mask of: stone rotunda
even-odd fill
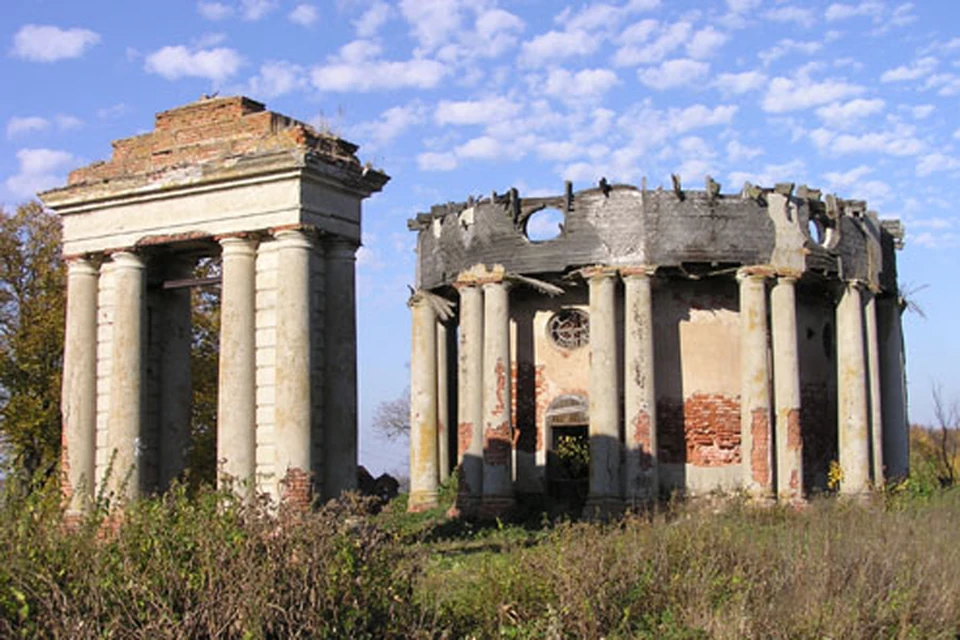
[[[742,490],[760,499],[800,500],[840,474],[839,492],[856,495],[907,472],[907,429],[903,343],[895,251],[903,243],[900,222],[880,219],[863,201],[845,200],[793,183],[764,189],[747,184],[740,193],[726,194],[708,177],[705,190],[684,190],[676,177],[671,190],[608,184],[574,193],[571,183],[556,197],[522,198],[517,191],[436,206],[408,222],[417,235],[417,289],[410,301],[413,317],[411,368],[411,510],[435,506],[438,485],[457,464],[461,470],[458,508],[466,513],[499,514],[523,495],[547,495],[592,513],[613,511],[676,491],[696,495],[717,489]],[[542,216],[553,216],[553,238],[535,237]]]

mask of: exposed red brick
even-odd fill
[[[800,412],[799,409],[791,409],[787,415],[787,448],[794,451],[798,450],[802,447],[801,424]]]
[[[719,394],[694,394],[682,402],[668,398],[659,398],[657,404],[658,439],[659,459],[666,463],[690,463],[698,466],[713,467],[739,464],[741,459],[740,407],[738,398]]]
[[[507,382],[506,377],[506,369],[502,359],[498,358],[495,365],[496,387],[496,403],[492,411],[492,416],[497,417],[502,416],[506,408],[504,397]]]
[[[753,481],[763,487],[768,487],[771,483],[770,456],[770,433],[769,412],[762,408],[754,408],[751,413],[751,434],[752,438],[751,457],[751,468]]]
[[[309,507],[312,499],[311,474],[298,468],[289,468],[281,482],[281,500],[284,505],[289,507],[305,509]]]
[[[463,422],[458,424],[458,436],[457,440],[458,446],[458,458],[462,458],[468,449],[473,437],[473,424],[470,422]]]
[[[649,412],[645,411],[641,411],[634,417],[633,424],[634,440],[639,448],[640,454],[640,467],[645,470],[652,467],[652,460],[650,454],[651,450],[651,422]]]
[[[505,421],[495,426],[487,428],[485,432],[484,455],[484,463],[490,465],[500,465],[505,466],[509,464],[511,458],[512,444],[509,426],[509,422]]]
[[[70,467],[68,453],[66,431],[66,425],[64,425],[61,431],[61,458],[60,483],[61,495],[65,504],[69,504],[73,494],[73,487],[70,485],[69,476]]]

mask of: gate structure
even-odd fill
[[[282,115],[246,97],[208,98],[157,114],[154,131],[114,142],[112,159],[72,171],[67,186],[41,193],[42,202],[62,216],[64,254],[68,265],[67,310],[62,409],[64,488],[72,515],[85,511],[101,488],[128,499],[162,489],[183,471],[189,442],[191,318],[189,285],[198,258],[221,256],[222,285],[217,452],[219,481],[249,495],[255,490],[283,500],[306,504],[313,496],[332,497],[356,484],[357,436],[356,401],[355,253],[361,239],[361,201],[384,186],[390,177],[356,159],[357,146]]]

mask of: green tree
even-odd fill
[[[9,456],[8,461],[24,480],[51,475],[59,460],[61,436],[60,395],[65,305],[65,268],[61,258],[60,223],[58,216],[46,211],[35,201],[17,207],[14,212],[0,210],[0,431]]]
[[[220,324],[220,286],[197,286],[192,289],[192,322],[191,379],[193,390],[193,400],[191,408],[191,445],[187,463],[194,486],[203,483],[213,484],[216,480],[216,445],[218,398],[219,336]],[[219,276],[221,272],[219,258],[200,259],[195,270],[194,277],[203,278]]]

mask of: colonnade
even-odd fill
[[[235,234],[218,238],[222,259],[222,284],[217,433],[218,480],[251,497],[260,475],[273,475],[275,497],[301,502],[309,500],[315,485],[328,497],[356,484],[356,345],[354,275],[355,240],[332,236],[317,237],[310,229],[297,227],[262,233]],[[189,388],[189,335],[189,303],[177,313],[187,325],[165,324],[164,335],[148,340],[148,273],[165,275],[164,265],[178,259],[175,245],[164,247],[172,253],[125,250],[98,256],[68,257],[67,308],[63,379],[64,487],[73,514],[90,508],[99,482],[107,480],[102,458],[98,466],[97,451],[109,459],[109,489],[131,500],[150,487],[143,479],[145,463],[161,468],[160,482],[176,477],[184,463],[177,427],[185,433],[189,414],[190,398],[174,392]],[[149,358],[159,361],[159,412],[170,411],[175,421],[147,415]],[[259,266],[267,248],[276,256],[273,268]],[[151,453],[146,445],[149,441],[160,441]],[[180,331],[176,340],[170,331],[171,325]],[[145,461],[147,454],[164,459]]]
[[[603,513],[656,498],[660,488],[658,458],[652,281],[655,267],[593,267],[582,271],[589,288],[590,339],[589,410],[590,461],[587,513]],[[802,408],[796,284],[799,274],[777,272],[766,265],[738,269],[740,369],[741,486],[754,497],[796,501],[804,497]],[[906,428],[899,307],[877,297],[860,281],[843,281],[835,308],[838,439],[841,494],[859,494],[891,477],[906,470]],[[510,398],[509,307],[508,286],[489,271],[481,278],[472,273],[456,282],[460,303],[458,432],[460,439],[460,508],[465,511],[497,511],[512,503]],[[412,296],[413,334],[411,365],[411,510],[435,506],[439,478],[437,425],[439,400],[438,320],[425,295]],[[618,279],[623,281],[623,353],[618,355]]]

